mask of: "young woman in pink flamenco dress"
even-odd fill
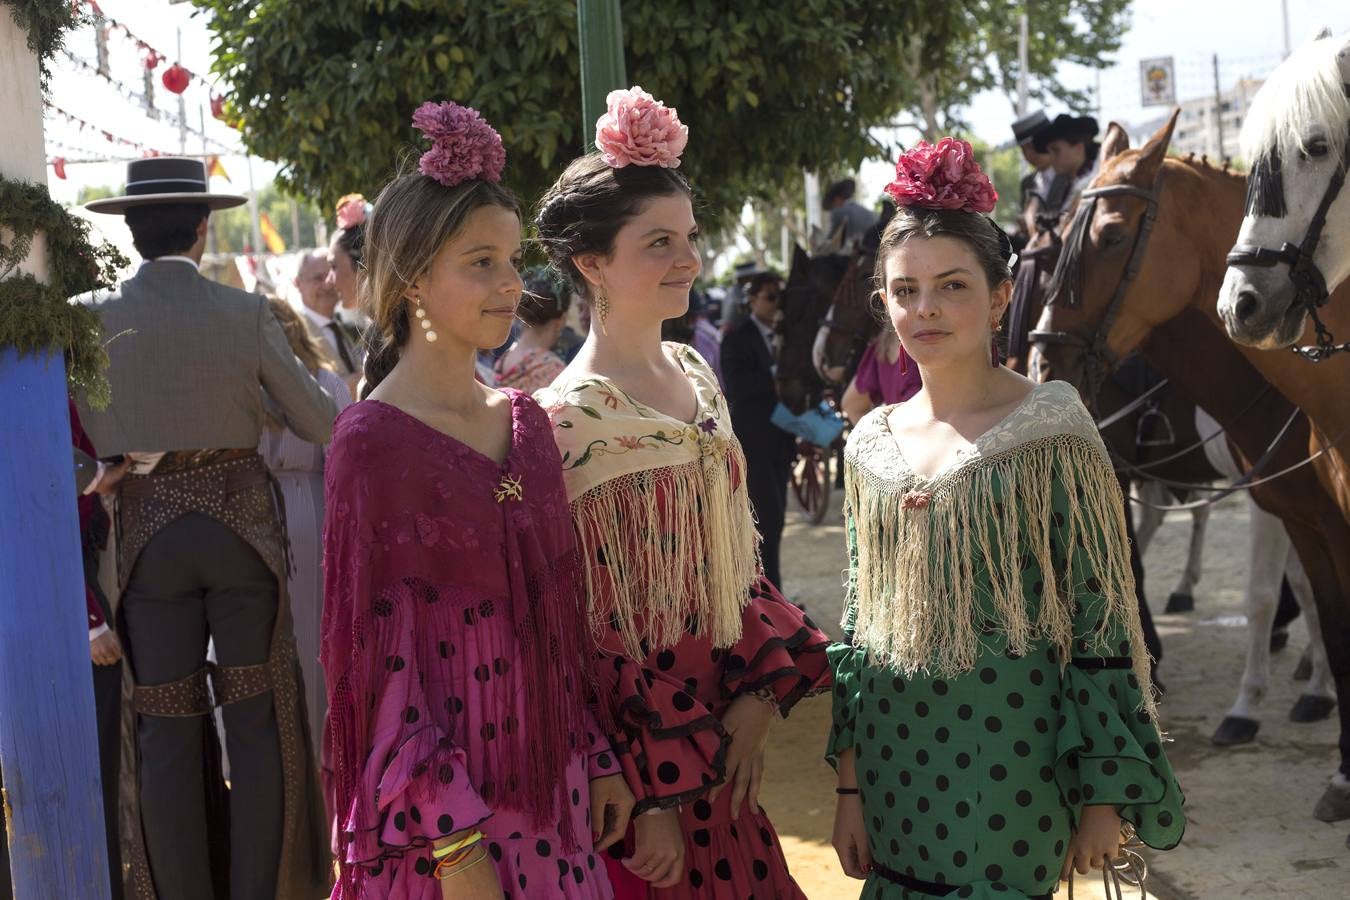
[[[325,611],[322,657],[330,696],[323,765],[339,874],[332,897],[349,900],[414,900],[549,897],[602,900],[614,896],[599,851],[623,835],[633,802],[608,741],[584,701],[592,690],[579,565],[560,468],[546,415],[527,395],[485,387],[474,379],[475,351],[504,342],[521,295],[519,214],[513,197],[498,183],[505,156],[498,135],[472,109],[428,102],[412,121],[434,141],[415,173],[398,178],[383,190],[366,227],[364,295],[376,338],[365,367],[367,398],[347,409],[337,422],[326,472]]]

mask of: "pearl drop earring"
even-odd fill
[[[417,303],[414,314],[419,321],[425,338],[428,342],[435,342],[437,339],[437,334],[432,328],[432,324],[426,317],[426,312],[421,308],[420,297],[414,297],[414,302]]]

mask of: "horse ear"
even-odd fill
[[[1116,122],[1112,121],[1109,126],[1101,147],[1100,153],[1103,163],[1119,153],[1129,148],[1129,138],[1123,127]]]
[[[1135,172],[1139,180],[1152,185],[1165,157],[1181,110],[1176,108],[1163,127],[1158,130],[1141,149]]]
[[[1347,93],[1350,93],[1350,35],[1349,33],[1337,54],[1337,60],[1343,83],[1347,86]]]

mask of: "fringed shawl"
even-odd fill
[[[632,656],[645,657],[644,641],[654,650],[672,646],[686,634],[709,635],[716,647],[729,647],[741,637],[741,611],[749,601],[751,587],[760,570],[757,535],[744,481],[745,461],[715,375],[694,349],[668,341],[664,349],[680,364],[699,398],[694,423],[685,423],[638,402],[609,380],[596,376],[574,377],[567,372],[536,396],[551,418],[586,574],[592,628],[614,624]]]
[[[413,796],[443,789],[442,771],[459,751],[479,758],[484,777],[502,786],[493,803],[528,812],[536,826],[551,828],[561,820],[564,840],[573,845],[562,773],[585,727],[584,699],[590,689],[590,635],[583,626],[579,568],[566,498],[551,444],[547,419],[527,395],[508,390],[512,405],[512,449],[502,466],[388,404],[367,400],[350,407],[338,418],[326,467],[325,602],[321,656],[329,691],[325,770],[344,896],[360,896],[367,859],[351,858],[351,846],[381,825],[381,810],[388,797],[362,795],[363,774],[371,766],[390,766],[371,755],[378,711],[396,673],[408,668],[418,673],[395,708],[408,707],[395,742],[398,747],[424,738],[436,748],[429,757],[415,761]],[[467,732],[464,722],[475,710],[492,721],[519,723],[496,737]],[[477,672],[460,672],[477,660],[463,650],[470,629],[490,652]],[[464,696],[431,696],[434,687],[458,680]],[[391,656],[399,637],[410,635],[414,657]]]
[[[922,669],[950,676],[972,670],[980,651],[981,631],[1002,632],[1009,652],[1025,655],[1034,641],[1047,640],[1057,648],[1062,665],[1072,659],[1075,637],[1097,651],[1110,627],[1117,624],[1129,633],[1133,652],[1132,666],[1151,710],[1150,669],[1139,622],[1125,528],[1123,498],[1095,425],[1071,385],[1053,382],[1038,387],[1008,416],[929,480],[911,471],[888,426],[889,407],[880,408],[861,421],[846,448],[846,512],[853,522],[856,542],[849,581],[851,595],[845,622],[852,627],[855,646],[866,648],[877,663],[908,674]],[[1074,635],[1075,596],[1084,586],[1074,583],[1073,553],[1084,553],[1103,600],[1094,635]],[[1038,612],[1033,616],[1023,577],[1028,555],[1045,574]],[[1056,496],[1068,515],[1052,509]]]

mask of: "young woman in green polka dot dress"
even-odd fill
[[[903,364],[919,366],[924,388],[907,403],[877,408],[856,425],[846,451],[849,576],[844,624],[848,641],[829,650],[835,678],[834,723],[826,755],[840,774],[834,841],[847,874],[865,879],[864,898],[1047,898],[1071,869],[1084,876],[1118,856],[1124,824],[1155,849],[1173,848],[1185,830],[1181,794],[1163,750],[1135,601],[1120,492],[1095,426],[1072,387],[1060,381],[1037,385],[990,360],[991,340],[1011,295],[1008,239],[985,215],[996,197],[965,143],[946,138],[934,148],[924,144],[900,158],[891,192],[901,209],[885,231],[877,258],[877,282],[889,320],[901,339]]]

